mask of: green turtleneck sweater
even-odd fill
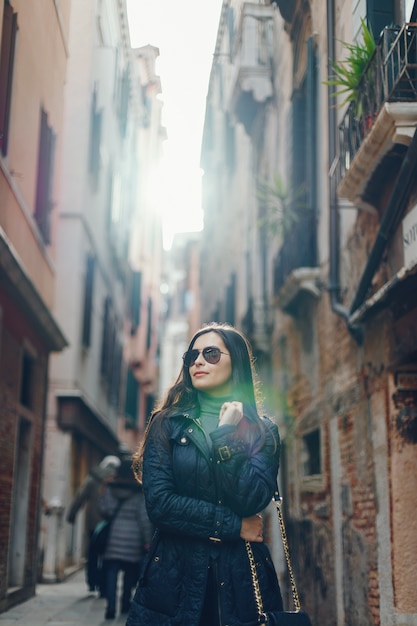
[[[202,392],[198,392],[198,399],[200,406],[200,414],[199,419],[204,431],[208,434],[214,431],[218,425],[220,410],[224,402],[228,402],[232,401],[232,395],[217,397],[210,396]]]

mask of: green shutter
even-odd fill
[[[367,17],[368,25],[371,29],[376,41],[378,40],[384,27],[392,25],[394,22],[394,0],[367,0]]]
[[[138,390],[139,384],[134,375],[131,369],[128,369],[127,374],[126,388],[125,405],[125,412],[126,422],[125,427],[127,428],[136,426],[138,422]]]

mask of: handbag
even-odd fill
[[[288,542],[281,508],[282,498],[279,493],[278,485],[273,497],[273,501],[276,507],[278,519],[289,576],[295,611],[272,611],[264,612],[263,603],[256,567],[255,560],[250,542],[245,542],[251,573],[252,583],[258,614],[258,622],[259,626],[312,626],[310,619],[307,613],[301,609],[299,597],[290,557]]]

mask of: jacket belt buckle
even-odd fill
[[[227,445],[219,448],[218,447],[218,452],[221,460],[224,461],[229,460],[231,457],[231,453],[229,448]]]

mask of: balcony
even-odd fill
[[[241,17],[235,41],[233,52],[233,64],[235,69],[231,97],[231,109],[239,122],[245,126],[246,131],[250,134],[252,125],[260,106],[273,96],[272,71],[273,29],[273,6],[259,5],[247,2],[243,4]]]
[[[414,132],[417,116],[417,24],[406,23],[401,27],[385,28],[374,54],[368,64],[360,84],[360,94],[358,102],[350,104],[339,126],[339,155],[332,176],[339,195],[358,205],[362,202],[366,186],[376,167],[396,144],[407,145]]]

